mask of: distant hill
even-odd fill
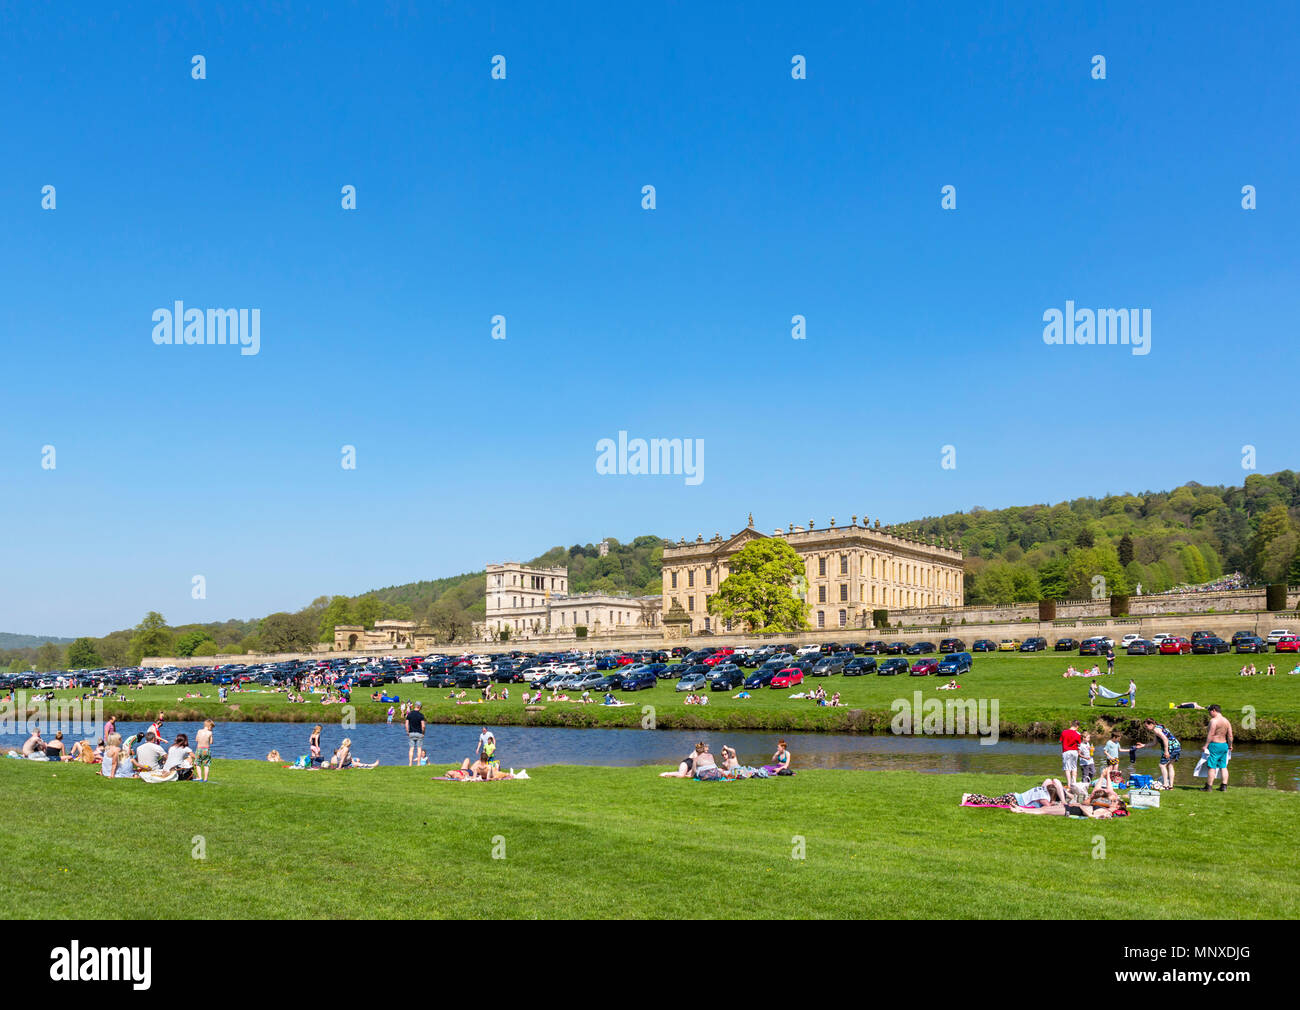
[[[58,645],[65,645],[74,640],[70,638],[0,632],[0,650],[36,648],[46,643],[52,643]]]

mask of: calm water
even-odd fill
[[[797,768],[892,770],[901,769],[940,774],[960,772],[1041,775],[1060,771],[1058,743],[1004,740],[987,747],[972,738],[785,734]],[[579,729],[493,726],[503,767],[519,769],[554,764],[612,766],[673,765],[703,736],[717,754],[723,742],[735,746],[742,764],[766,764],[775,749],[777,734],[747,732],[645,731],[633,729]],[[214,752],[217,758],[263,759],[273,747],[288,761],[308,752],[309,723],[228,723],[216,726]],[[1233,784],[1289,790],[1300,790],[1300,746],[1262,743],[1238,744],[1230,766]],[[324,726],[323,748],[327,757],[346,735],[352,738],[354,756],[367,763],[378,758],[383,765],[406,764],[408,749],[407,737],[400,725],[360,724],[345,733],[337,726]],[[432,765],[449,766],[474,753],[479,727],[430,725],[424,741]],[[1179,764],[1179,782],[1188,782],[1200,752],[1192,744]],[[1158,774],[1155,750],[1138,751],[1137,772]],[[199,723],[168,723],[164,728],[169,737],[186,731],[192,744]],[[118,723],[123,736],[147,729],[147,723]],[[0,735],[0,748],[21,747],[22,737]],[[1128,768],[1127,751],[1121,756],[1121,766]]]

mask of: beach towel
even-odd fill
[[[1103,685],[1098,684],[1098,691],[1101,697],[1108,699],[1127,698],[1128,692],[1116,692],[1109,689]]]
[[[143,771],[138,773],[138,778],[150,784],[154,784],[177,781],[178,777],[177,771],[174,768],[167,772],[163,772]]]
[[[1207,756],[1203,754],[1197,763],[1193,771],[1193,777],[1206,778],[1206,772]],[[1231,750],[1229,751],[1226,758],[1226,762],[1230,763],[1232,756]]]

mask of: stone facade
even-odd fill
[[[486,619],[477,627],[482,640],[498,640],[501,630],[508,630],[512,641],[567,631],[583,625],[589,637],[659,627],[659,597],[636,597],[599,593],[569,595],[567,567],[535,568],[512,562],[486,565]]]
[[[339,651],[362,651],[380,649],[427,650],[436,643],[431,629],[414,621],[396,620],[379,620],[370,630],[360,625],[336,625],[334,631],[334,650]]]
[[[860,526],[855,515],[848,526],[837,526],[833,517],[827,528],[817,529],[811,519],[807,527],[790,524],[787,530],[775,529],[771,536],[787,541],[805,563],[806,584],[796,590],[809,604],[809,620],[813,630],[869,626],[871,610],[962,606],[964,601],[963,556],[954,546],[925,542],[900,530],[870,528],[866,517]],[[752,514],[746,528],[726,539],[716,532],[709,542],[698,536],[695,542],[664,543],[662,612],[667,615],[676,603],[691,617],[691,633],[740,631],[723,627],[708,613],[707,601],[729,573],[728,560],[749,542],[769,536],[755,529]]]

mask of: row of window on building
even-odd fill
[[[954,590],[956,573],[950,570],[937,571],[927,566],[870,557],[869,576],[864,557],[861,567],[863,577],[876,578],[932,589]],[[839,575],[849,576],[849,554],[839,554]],[[694,588],[696,583],[696,568],[686,568],[687,581],[686,588]],[[827,557],[818,557],[818,576],[825,577],[828,573]],[[712,584],[713,566],[704,566],[704,585],[709,588]],[[670,588],[678,589],[678,571],[670,571]]]

